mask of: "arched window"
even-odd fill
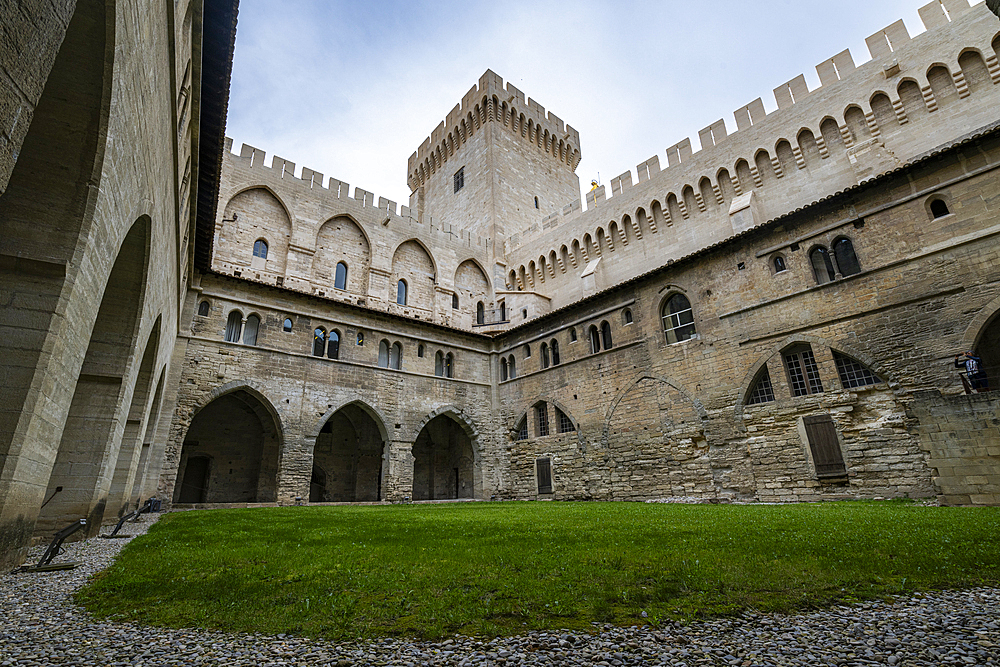
[[[242,314],[240,311],[234,310],[228,316],[225,332],[225,341],[230,342],[239,342],[242,328]]]
[[[327,357],[331,359],[339,359],[340,333],[335,330],[330,330],[328,338]]]
[[[559,347],[557,339],[552,339],[550,343],[550,347],[552,362],[553,365],[559,365],[560,363]]]
[[[868,367],[861,363],[834,350],[833,355],[842,385],[845,389],[865,386],[875,384],[882,382],[881,378],[871,371]]]
[[[260,318],[256,315],[250,315],[247,319],[244,327],[243,336],[243,343],[246,345],[255,346],[257,341],[258,332],[260,323]]]
[[[438,351],[435,355],[435,376],[440,377],[444,375],[444,356],[442,352]]]
[[[485,321],[485,310],[483,302],[477,302],[477,311],[476,318],[477,324],[482,325]]]
[[[207,301],[202,301],[199,305],[198,311],[198,315],[203,317],[208,315],[210,311],[210,303]]]
[[[362,331],[358,331],[357,334],[356,341],[356,345],[359,346],[363,346],[364,344],[365,337],[364,336],[364,332]]]
[[[513,354],[508,357],[508,366],[510,380],[511,379],[517,378],[515,358]]]
[[[542,369],[548,368],[549,364],[549,349],[547,344],[543,342],[540,346],[541,364]]]
[[[508,365],[507,361],[505,357],[501,357],[500,362],[500,380],[505,382],[508,378]]]
[[[528,439],[528,433],[527,416],[523,417],[517,427],[516,440],[523,441]]]
[[[523,347],[524,355],[525,358],[530,358],[531,356],[531,348],[529,344],[525,344]]]
[[[930,210],[932,215],[935,219],[949,215],[950,211],[945,201],[941,199],[935,199],[930,202]]]
[[[689,301],[684,295],[678,293],[670,297],[664,305],[661,316],[663,324],[665,337],[668,344],[673,344],[692,338],[696,333],[693,317],[693,311]]]
[[[773,265],[775,273],[783,272],[787,269],[785,261],[783,257],[779,255],[773,258]]]
[[[862,272],[850,238],[843,237],[835,241],[833,245],[834,255],[839,272],[843,276],[849,276]]]
[[[457,294],[453,294],[452,297],[452,308],[454,309],[458,309],[459,307],[459,298]]]
[[[392,345],[390,350],[389,361],[389,366],[394,369],[401,369],[402,348],[401,343],[397,342]]]
[[[340,290],[346,290],[347,284],[348,267],[345,262],[340,262],[336,265],[335,276],[335,281],[334,288]]]
[[[259,239],[254,243],[253,252],[253,256],[263,259],[266,259],[268,254],[268,246],[267,242],[263,239]]]
[[[836,276],[832,261],[826,248],[822,247],[816,247],[810,254],[810,259],[814,273],[815,278],[818,284],[823,284],[834,280]]]
[[[601,334],[603,346],[606,351],[613,347],[612,336],[610,324],[606,321],[601,323]]]
[[[379,344],[378,360],[377,364],[379,367],[388,368],[389,366],[389,351],[390,347],[388,341],[382,340]]]
[[[571,328],[569,334],[570,332],[570,342],[575,342],[578,340],[577,333],[575,328]]]
[[[324,355],[326,340],[326,333],[324,329],[320,328],[316,328],[314,331],[313,348],[313,356],[321,357]]]
[[[748,395],[747,404],[754,405],[775,401],[772,384],[766,364],[758,374],[752,387]]]
[[[397,304],[405,306],[407,303],[407,285],[405,280],[399,280],[397,286]]]
[[[589,330],[590,343],[591,347],[591,352],[595,354],[601,351],[601,339],[599,329],[594,325],[592,325]]]
[[[445,358],[445,377],[452,378],[454,377],[454,356],[452,353],[448,353]]]
[[[558,426],[558,433],[565,433],[574,432],[576,428],[571,419],[558,407],[554,406],[556,419]]]
[[[283,324],[283,332],[291,332],[293,329],[293,323],[291,318],[285,318]]]
[[[423,358],[425,349],[423,344],[419,344],[418,346],[417,355],[419,358]]]
[[[507,318],[506,305],[504,301],[500,301],[500,306],[501,322],[506,322]]]
[[[622,325],[629,325],[633,323],[633,315],[631,309],[625,309],[622,314]]]

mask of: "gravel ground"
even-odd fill
[[[439,642],[417,642],[389,639],[367,643],[338,643],[285,636],[238,635],[195,630],[172,630],[96,621],[68,598],[93,573],[107,566],[128,540],[91,540],[74,544],[58,560],[80,560],[83,565],[72,571],[0,576],[0,667],[35,665],[408,665],[493,666],[534,665],[594,665],[618,667],[628,665],[737,665],[743,667],[754,665],[1000,665],[1000,588],[938,593],[834,608],[823,612],[792,616],[747,614],[739,618],[658,628],[595,626],[593,634],[532,632],[517,637],[487,641],[462,636]],[[143,533],[149,523],[128,525],[124,532]],[[31,553],[37,561],[42,550]]]

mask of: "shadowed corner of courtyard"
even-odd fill
[[[168,514],[125,548],[115,564],[77,594],[77,600],[100,617],[174,627],[199,627],[238,632],[289,633],[338,639],[404,636],[433,639],[451,634],[498,636],[538,629],[592,629],[591,622],[633,625],[737,614],[744,611],[795,612],[846,602],[937,589],[1000,585],[1000,508],[927,507],[904,502],[856,502],[771,506],[734,506],[621,503],[539,503],[512,502],[449,505],[339,506],[197,511]]]

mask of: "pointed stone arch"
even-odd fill
[[[384,415],[364,400],[354,398],[329,408],[320,421],[310,429],[306,442],[313,443],[311,455],[312,477],[310,483],[309,502],[369,502],[383,500],[385,489],[385,479],[389,466],[389,435]]]
[[[293,232],[293,217],[288,206],[275,191],[263,184],[256,184],[240,189],[228,198],[220,213],[217,256],[220,260],[243,266],[284,276],[286,268],[290,242]],[[265,240],[268,245],[266,259],[254,255],[255,243],[259,238]]]
[[[390,293],[390,303],[396,302],[397,285],[401,279],[407,283],[407,305],[427,310],[433,310],[435,302],[435,290],[439,277],[437,261],[424,242],[416,238],[410,238],[398,244],[392,253]]]
[[[413,479],[412,496],[414,500],[429,500],[453,498],[483,498],[484,491],[478,430],[474,422],[464,411],[453,405],[444,405],[432,411],[418,425],[412,447],[413,463]]]
[[[370,267],[372,262],[370,237],[367,231],[353,216],[346,214],[339,214],[326,220],[319,228],[316,235],[311,277],[313,282],[329,293],[335,288],[336,265],[342,261],[347,268],[346,291],[365,296],[368,292]]]

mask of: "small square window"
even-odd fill
[[[464,187],[464,167],[461,167],[454,175],[454,192],[456,193]]]

